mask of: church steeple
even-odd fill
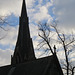
[[[25,0],[23,0],[22,9],[21,16],[22,18],[22,16],[27,17],[27,13]]]
[[[16,64],[23,63],[37,59],[35,57],[34,50],[33,46],[32,39],[30,36],[29,25],[27,14],[26,7],[25,0],[23,0],[22,8],[21,15],[19,22],[19,30],[18,37],[15,49],[14,54],[11,59],[11,64]]]

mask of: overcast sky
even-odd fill
[[[57,20],[59,22],[58,25],[58,26],[62,28],[62,30],[66,32],[73,31],[75,34],[74,28],[75,30],[75,24],[74,26],[75,22],[75,0],[26,0],[27,10],[28,15],[29,19],[30,30],[31,32],[31,37],[33,38],[34,48],[36,48],[38,43],[39,37],[37,37],[38,35],[38,30],[37,23],[40,22],[45,22],[49,23],[54,20]],[[22,0],[0,0],[0,16],[8,16],[8,21],[14,22],[13,21],[15,22],[11,24],[16,25],[14,26],[5,26],[3,27],[9,31],[2,31],[4,30],[0,29],[0,33],[1,31],[0,36],[1,37],[5,36],[5,38],[1,40],[0,41],[0,66],[8,64],[10,64],[11,54],[13,54],[14,46],[15,46],[18,32],[18,19],[21,13]],[[40,53],[41,55],[41,52],[36,52],[36,54],[37,58]]]

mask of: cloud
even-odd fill
[[[21,6],[21,0],[10,0],[4,1],[6,0],[0,0],[0,12],[1,10],[0,15],[6,16],[4,15],[10,15],[12,13],[17,14],[15,15],[19,14]]]
[[[35,6],[34,5],[36,1],[34,0],[26,0],[26,4],[27,8],[31,8]]]
[[[9,65],[11,61],[11,55],[13,54],[13,50],[7,49],[8,50],[4,50],[0,49],[0,66]]]
[[[31,37],[33,41],[34,49],[36,49],[37,48],[38,42],[37,38],[39,38],[38,35],[38,26],[34,25],[35,24],[30,24],[30,31]]]
[[[52,19],[53,21],[53,17],[51,17],[50,13],[49,15],[49,10],[48,9],[52,6],[53,6],[53,2],[55,7],[56,8],[53,8],[53,11],[56,17],[56,21],[57,19],[59,21],[59,25],[62,27],[69,28],[73,30],[75,27],[75,23],[74,19],[75,21],[75,16],[74,11],[75,13],[75,7],[74,9],[75,5],[75,1],[73,0],[67,0],[69,1],[65,0],[67,1],[63,0],[64,1],[60,0],[49,0],[51,1],[46,0],[44,3],[44,0],[37,0],[39,1],[31,0],[26,0],[27,7],[29,18],[30,16],[30,20],[34,21],[38,21],[47,20],[50,22]],[[0,15],[4,15],[2,16],[6,15],[10,15],[12,13],[16,15],[20,15],[21,10],[22,2],[21,0],[11,0],[3,1],[5,0],[0,0]]]
[[[4,0],[0,0],[0,14],[1,16],[10,15],[12,13],[18,16],[19,15],[20,15],[22,4],[22,0],[5,0],[7,1]],[[31,8],[34,4],[35,0],[26,0],[27,8]]]
[[[39,6],[39,10],[33,15],[33,20],[37,21],[37,22],[41,21],[40,22],[44,20],[52,20],[52,17],[48,14],[48,10],[45,6],[41,6],[40,8]]]
[[[1,33],[0,35],[1,39],[2,37],[4,38],[0,40],[0,44],[3,45],[11,45],[15,46],[17,37],[18,31],[18,25],[17,27],[7,26],[8,27],[3,27],[8,31],[5,31],[1,29],[0,28]]]
[[[53,19],[52,15],[50,15],[50,11],[49,10],[51,6],[52,8],[54,2],[54,4],[53,13],[55,14],[56,18],[56,20],[60,21],[59,22],[60,27],[61,26],[63,31],[65,31],[64,27],[65,28],[69,28],[73,29],[74,33],[75,31],[74,32],[75,24],[74,26],[75,22],[75,14],[74,16],[75,9],[74,11],[75,3],[74,5],[75,1],[71,0],[65,0],[67,1],[63,0],[64,1],[60,0],[26,0],[28,14],[30,21],[30,28],[31,36],[33,39],[34,48],[36,49],[38,44],[40,40],[40,38],[38,36],[38,27],[34,24],[38,21],[47,21],[48,23],[52,21]],[[0,44],[3,45],[9,45],[9,47],[9,49],[4,49],[6,50],[1,49],[0,52],[1,56],[0,54],[0,65],[7,64],[11,63],[10,62],[11,57],[10,59],[10,57],[13,52],[12,49],[13,45],[14,46],[15,46],[17,37],[18,30],[18,26],[16,27],[12,27],[8,26],[5,28],[9,30],[6,32],[1,29],[0,30],[1,34],[0,32],[0,37],[5,36],[5,38],[1,40],[0,39]],[[19,16],[21,12],[22,0],[0,0],[0,15],[2,16],[6,15],[10,15],[12,13],[16,15],[14,16]],[[44,52],[42,51],[34,51],[37,53],[35,53],[37,57],[40,57],[38,56]],[[54,35],[54,40],[57,40],[57,35]],[[63,53],[59,52],[60,56],[63,57]],[[57,44],[59,46],[57,43],[55,43],[52,45]],[[42,55],[45,56],[45,55],[46,54]],[[10,46],[12,46],[11,48]]]
[[[75,20],[74,22],[75,18],[75,12],[74,14],[75,10],[75,1],[73,0],[62,0],[64,1],[60,0],[55,0],[53,1],[54,3],[55,8],[54,6],[53,11],[56,17],[56,21],[57,19],[59,21],[58,25],[61,26],[61,27],[66,29],[67,30],[66,28],[69,28],[70,30],[75,29]]]
[[[49,13],[49,8],[53,5],[52,2],[48,1],[48,0],[44,2],[44,0],[40,0],[42,1],[38,1],[35,6],[36,7],[32,8],[32,12],[29,12],[30,20],[36,22],[34,23],[40,22],[44,22],[42,21],[49,22],[53,20],[53,19],[51,15]],[[30,10],[30,9],[29,8],[29,10]]]
[[[29,18],[31,19],[29,20],[36,21],[49,20],[47,21],[51,22],[49,21],[53,19],[49,13],[48,8],[49,10],[49,6],[50,8],[53,4],[52,1],[53,0],[49,1],[48,0],[44,2],[44,0],[34,1],[36,0],[26,0],[26,4]],[[0,12],[1,10],[0,14],[1,16],[10,15],[12,13],[16,15],[16,16],[20,16],[22,4],[22,0],[11,0],[3,1],[5,0],[0,0]]]

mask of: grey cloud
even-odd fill
[[[54,4],[55,6],[54,10],[53,10],[55,15],[56,15],[57,18],[56,18],[59,22],[59,23],[62,27],[66,28],[66,27],[71,29],[72,27],[72,29],[75,28],[75,0],[54,0]]]
[[[4,50],[0,49],[0,66],[9,65],[11,61],[11,56],[13,52],[13,50]]]
[[[18,16],[19,14],[20,16],[20,12],[22,4],[22,0],[0,0],[0,15],[5,16],[6,15],[10,15],[12,13]],[[26,0],[27,8],[29,8],[33,6],[35,2],[35,0]]]

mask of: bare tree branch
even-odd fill
[[[70,72],[72,72],[73,67],[71,65],[69,61],[69,55],[68,52],[71,53],[70,51],[71,50],[71,45],[73,45],[73,43],[75,42],[75,40],[73,36],[70,38],[70,36],[68,36],[68,38],[67,38],[67,35],[64,34],[59,32],[56,26],[57,26],[57,24],[56,25],[51,25],[51,26],[55,31],[56,32],[57,36],[59,39],[57,40],[57,42],[59,42],[59,44],[61,44],[65,54],[65,62],[66,62],[66,64],[62,63],[64,67],[62,69],[65,69],[66,70],[66,73],[67,75],[72,74]],[[42,23],[39,23],[39,29],[41,31],[42,34],[38,34],[43,39],[43,42],[40,43],[47,42],[43,44],[41,47],[44,45],[47,45],[50,48],[48,50],[50,50],[52,54],[56,53],[56,45],[54,45],[54,47],[52,48],[52,45],[50,43],[52,41],[51,39],[53,37],[53,35],[52,36],[50,36],[51,31],[50,28],[47,28],[47,23],[43,24]],[[56,41],[56,40],[53,40],[53,41]],[[47,32],[47,31],[49,31]],[[73,48],[73,47],[72,48]],[[54,50],[53,50],[54,49]]]

